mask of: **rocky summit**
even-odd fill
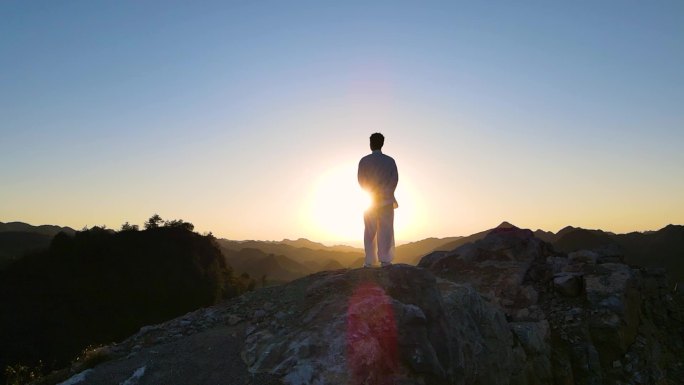
[[[90,350],[71,367],[41,380],[45,384],[290,384],[484,384],[681,384],[684,377],[684,315],[681,298],[670,290],[664,271],[627,266],[620,255],[583,251],[567,254],[556,252],[551,245],[534,237],[531,231],[512,228],[497,229],[484,238],[448,252],[436,252],[423,258],[418,267],[406,265],[367,269],[346,269],[317,273],[280,286],[261,289],[213,307],[202,309],[162,324],[147,326],[121,343]]]

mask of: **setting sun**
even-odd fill
[[[362,212],[369,207],[371,201],[369,195],[361,189],[356,181],[356,172],[355,165],[349,164],[344,166],[333,168],[324,173],[316,183],[314,187],[307,215],[308,222],[314,232],[328,240],[339,239],[352,240],[362,238],[363,230]]]
[[[358,244],[363,240],[363,213],[369,206],[371,202],[370,196],[357,184],[357,165],[354,161],[343,165],[331,168],[321,175],[314,185],[305,215],[305,221],[314,237],[327,242],[344,242]],[[414,215],[416,202],[406,180],[400,180],[396,195],[400,206],[395,212],[395,238],[399,241],[411,236],[411,227],[415,227],[417,221]]]

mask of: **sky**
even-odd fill
[[[451,1],[447,2],[359,1],[227,1],[205,2],[145,1],[4,1],[0,3],[0,221],[119,228],[124,221],[141,224],[153,214],[194,222],[196,230],[227,238],[276,240],[303,237],[328,243],[361,244],[363,197],[355,179],[358,160],[369,152],[368,137],[375,131],[386,135],[383,152],[395,158],[399,171],[395,225],[398,243],[432,237],[466,235],[492,227],[505,220],[522,227],[555,231],[567,225],[621,232],[651,230],[684,222],[684,4],[680,1]]]

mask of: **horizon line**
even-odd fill
[[[655,232],[663,229],[669,226],[684,226],[681,224],[670,223],[657,229],[641,230],[634,230],[626,232],[615,232],[598,228],[596,229],[579,227],[571,225],[567,225],[556,231],[545,230],[540,228],[534,229],[518,226],[508,221],[504,221],[495,226],[465,235],[435,236],[430,236],[414,240],[395,240],[397,246],[418,242],[427,239],[461,238],[466,237],[482,232],[494,229],[504,224],[508,224],[521,229],[528,229],[534,232],[539,231],[549,232],[555,234],[568,227],[576,229],[580,229],[592,231],[601,231],[612,234],[619,235],[634,233],[642,233]],[[204,233],[211,233],[215,238],[220,239],[237,242],[262,242],[281,243],[288,240],[291,241],[304,240],[315,243],[319,243],[326,247],[334,247],[339,246],[363,249],[363,241],[360,237],[357,241],[345,240],[339,240],[335,241],[327,240],[316,240],[303,236],[294,237],[294,238],[285,237],[279,240],[273,239],[259,239],[255,238],[233,239],[220,235],[215,234],[211,231],[202,232],[194,231],[201,234]],[[0,221],[0,224],[23,223],[34,227],[47,226],[53,226],[62,228],[66,227],[79,232],[83,227],[90,228],[101,225],[96,225],[90,226],[86,225],[78,229],[71,226],[65,226],[53,224],[40,224],[36,225],[31,223],[18,220],[6,222]],[[120,230],[110,227],[105,224],[106,228],[116,231]]]

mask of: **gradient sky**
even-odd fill
[[[152,214],[192,221],[198,230],[233,239],[274,239],[306,237],[330,243],[361,241],[362,215],[357,206],[355,171],[359,159],[368,152],[368,136],[377,130],[386,134],[385,152],[395,158],[399,168],[397,240],[410,241],[432,236],[468,235],[506,220],[523,227],[556,231],[567,225],[621,232],[656,229],[684,220],[684,2],[678,1],[453,1],[442,3],[413,2],[251,1],[183,2],[161,1],[3,1],[0,5],[0,220],[81,227],[104,224],[116,229],[125,221],[141,224]]]

